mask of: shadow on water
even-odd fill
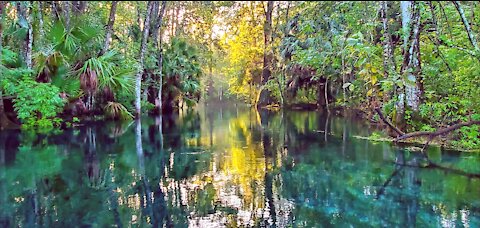
[[[352,136],[368,136],[373,131],[368,126],[352,118],[305,111],[258,111],[242,106],[224,107],[202,107],[174,115],[159,117],[144,117],[140,120],[122,123],[106,122],[92,122],[80,127],[49,135],[39,135],[16,131],[0,132],[0,227],[63,227],[73,225],[103,227],[107,226],[126,227],[134,226],[159,227],[183,226],[200,227],[239,226],[313,227],[324,226],[364,226],[427,227],[480,226],[480,179],[468,173],[480,173],[480,155],[441,151],[433,147],[428,151],[429,159],[442,167],[421,168],[425,161],[421,155],[384,143],[369,142]]]

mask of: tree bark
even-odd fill
[[[150,28],[150,35],[154,41],[156,40],[158,36],[158,32],[157,28],[158,18],[159,8],[160,6],[159,1],[154,1],[153,4],[152,8],[151,15],[152,20]],[[156,46],[155,42],[154,45]]]
[[[407,69],[411,69],[413,71],[408,73],[408,78],[409,82],[405,83],[406,103],[410,107],[415,111],[417,111],[420,104],[423,93],[422,91],[423,85],[422,81],[420,77],[421,70],[420,57],[420,49],[419,45],[420,41],[420,10],[417,3],[413,3],[412,6],[413,16],[413,20],[412,27],[413,33],[410,40],[411,44],[408,50],[408,62]]]
[[[141,112],[141,85],[142,77],[144,69],[144,60],[146,49],[148,38],[150,23],[150,18],[152,7],[152,2],[148,2],[147,9],[147,11],[145,21],[143,29],[143,33],[140,50],[139,56],[139,60],[140,68],[136,76],[135,90],[136,94],[135,107],[135,115],[137,119],[140,118]]]
[[[115,15],[118,2],[119,1],[112,1],[109,18],[106,30],[106,34],[104,44],[104,46],[101,52],[100,51],[100,55],[103,55],[109,49],[110,41],[113,29],[113,27],[115,20]]]
[[[43,11],[43,3],[44,2],[40,1],[38,3],[38,17],[39,23],[38,28],[39,30],[40,38],[36,40],[43,40],[45,36],[44,28]]]
[[[32,8],[31,7],[30,2],[17,2],[17,13],[19,18],[21,18],[27,22],[27,34],[24,40],[23,48],[23,52],[22,54],[25,62],[28,69],[32,69],[32,57],[33,35],[33,31],[31,22],[32,20],[32,15],[31,10],[27,10]]]
[[[65,8],[65,16],[64,14],[65,20],[65,26],[67,33],[70,29],[70,17],[71,7],[71,3],[69,1],[65,1],[64,3],[65,5],[64,10]]]

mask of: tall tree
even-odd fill
[[[3,56],[3,28],[4,14],[6,3],[5,1],[1,1],[0,4],[0,67],[3,68],[2,60]],[[3,98],[3,92],[1,88],[0,89],[0,130],[3,129],[4,125],[4,120],[5,114]],[[4,71],[1,68],[0,76],[3,78]]]
[[[272,32],[272,16],[274,1],[267,1],[267,8],[265,12],[264,35],[264,48],[263,61],[262,78],[261,82],[264,87],[271,76],[271,70],[272,56],[270,47]],[[269,104],[271,99],[270,92],[264,88],[260,93],[257,103],[257,107],[262,107]]]
[[[112,1],[109,18],[106,30],[106,34],[103,48],[100,53],[100,55],[103,55],[109,48],[111,38],[113,27],[115,20],[115,15],[118,2],[119,1]]]
[[[166,7],[166,1],[162,1],[162,4],[159,16],[156,23],[155,30],[160,32],[159,39],[154,39],[155,45],[158,45],[158,60],[157,65],[159,69],[158,71],[159,83],[158,81],[159,86],[157,100],[155,105],[159,113],[161,114],[162,108],[162,98],[163,76],[162,72],[163,66],[163,60],[162,43],[162,39],[163,31],[161,27],[163,22],[163,17],[165,13]]]
[[[405,93],[406,105],[416,111],[417,111],[421,101],[423,85],[420,76],[421,71],[420,58],[420,8],[417,2],[401,1],[402,19],[402,25],[404,32],[404,58],[402,66],[402,74],[407,74],[407,79],[404,84],[405,86]]]
[[[135,102],[135,116],[136,118],[140,118],[141,112],[141,87],[142,77],[144,69],[144,60],[146,49],[148,38],[150,25],[150,21],[151,11],[153,7],[153,2],[149,1],[147,5],[147,10],[144,24],[143,28],[143,32],[139,56],[139,70],[136,76],[135,89],[135,95],[136,93]]]

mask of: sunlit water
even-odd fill
[[[187,227],[257,226],[296,227],[480,227],[480,178],[470,173],[480,173],[480,155],[442,151],[432,148],[429,152],[429,158],[444,168],[419,168],[425,160],[419,154],[384,143],[368,141],[356,136],[369,136],[374,130],[357,120],[314,112],[287,111],[283,112],[259,112],[243,107],[200,107],[196,110],[161,118],[143,117],[141,127],[134,122],[118,123],[93,123],[54,134],[40,135],[15,132],[0,132],[0,227]]]

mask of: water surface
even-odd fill
[[[374,131],[365,124],[352,118],[305,111],[260,112],[244,107],[200,107],[195,110],[161,118],[143,117],[140,125],[134,121],[125,123],[99,122],[45,135],[14,131],[0,132],[0,227],[188,227],[256,226],[267,227],[371,227],[480,227],[480,179],[470,173],[480,173],[480,157],[476,154],[449,152],[431,148],[428,155],[440,168],[419,168],[425,160],[421,155],[386,143],[366,141],[355,136],[368,136]]]

